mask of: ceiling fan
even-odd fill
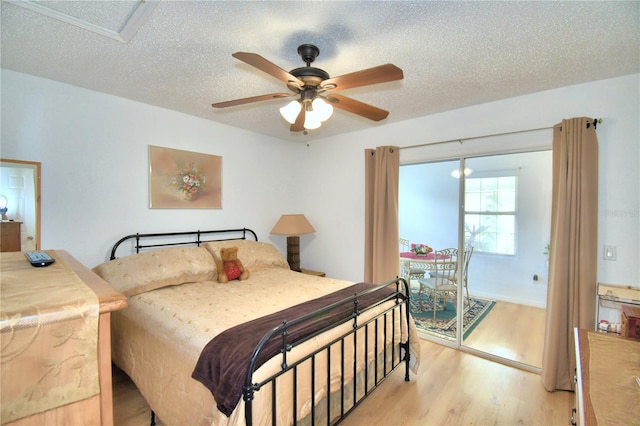
[[[254,53],[236,52],[232,56],[272,76],[285,83],[292,93],[281,92],[262,95],[211,104],[216,108],[223,108],[274,99],[290,97],[300,97],[280,109],[281,115],[291,124],[290,131],[295,132],[303,131],[320,127],[321,123],[330,117],[334,107],[350,112],[375,121],[379,121],[387,117],[390,112],[333,92],[347,89],[403,79],[403,70],[392,64],[387,64],[331,78],[327,72],[321,69],[310,66],[320,52],[316,46],[311,44],[303,44],[298,47],[298,53],[307,65],[288,72],[259,55]]]

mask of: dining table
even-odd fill
[[[401,271],[407,271],[412,269],[435,270],[442,264],[454,262],[456,261],[449,256],[445,255],[437,255],[433,252],[426,254],[417,254],[412,251],[407,252],[400,252],[400,261]]]

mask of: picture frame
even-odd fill
[[[149,145],[149,207],[153,209],[159,208],[202,209],[222,209],[222,156]]]

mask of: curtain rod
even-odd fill
[[[554,126],[550,126],[523,130],[499,133],[476,136],[463,138],[459,138],[435,142],[414,145],[402,147],[399,147],[400,150],[405,149],[415,148],[449,143],[456,142],[462,143],[464,141],[487,138],[491,137],[500,136],[538,131],[551,129],[555,127],[562,127],[559,125]],[[602,118],[597,118],[592,121],[587,122],[586,126],[588,129],[592,123],[595,129],[597,129],[597,124],[602,123]]]

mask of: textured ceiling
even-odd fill
[[[313,1],[32,1],[1,1],[1,67],[51,79],[177,111],[284,139],[304,140],[302,133],[292,133],[278,111],[288,100],[273,100],[225,109],[212,109],[211,103],[287,90],[280,81],[231,57],[235,51],[255,52],[287,71],[304,65],[297,53],[297,46],[306,42],[319,46],[320,54],[313,66],[326,70],[332,77],[391,62],[404,70],[404,80],[346,90],[342,94],[390,111],[389,117],[377,123],[338,109],[320,129],[309,132],[316,138],[350,132],[458,108],[564,86],[640,72],[640,2],[565,2]]]

